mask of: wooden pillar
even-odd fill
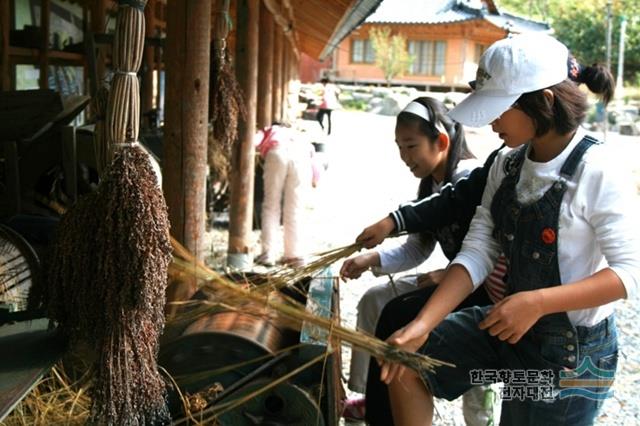
[[[176,238],[199,259],[203,258],[202,244],[205,226],[205,181],[206,177],[208,89],[209,81],[209,49],[211,6],[210,1],[192,0],[169,0],[167,6],[166,69],[167,76],[166,89],[166,113],[164,137],[163,186],[168,207],[172,234]]]
[[[40,26],[42,34],[39,63],[39,85],[40,89],[48,89],[48,67],[49,45],[50,19],[50,0],[41,0],[41,18]]]
[[[146,113],[153,109],[154,98],[153,95],[154,71],[155,67],[155,47],[148,44],[147,45],[144,50],[143,65],[143,71],[141,85],[141,113]],[[156,0],[148,0],[145,10],[145,19],[146,23],[145,32],[146,37],[156,37],[155,22],[155,14]]]
[[[1,67],[0,71],[1,75],[0,86],[0,90],[6,91],[11,90],[11,83],[9,61],[9,38],[11,22],[10,0],[0,0],[0,13],[1,47],[0,45],[1,53]]]
[[[247,111],[246,121],[240,125],[238,140],[233,149],[230,171],[230,205],[228,259],[229,266],[241,268],[247,268],[251,266],[250,253],[251,235],[253,216],[254,166],[255,150],[253,140],[256,128],[257,84],[258,66],[259,16],[260,2],[253,0],[237,0],[237,19],[236,70],[238,82],[244,94]]]
[[[289,109],[290,107],[288,99],[289,93],[289,84],[290,80],[289,69],[289,63],[291,54],[289,41],[285,38],[283,45],[282,75],[282,98],[281,102],[282,106],[282,121],[287,123],[291,123],[290,111]]]
[[[279,25],[274,25],[275,29],[274,36],[273,67],[273,86],[272,107],[273,121],[281,121],[282,117],[282,64],[283,54],[284,36],[282,30]]]
[[[272,16],[267,7],[260,7],[260,28],[259,53],[258,64],[259,68],[258,81],[258,97],[257,124],[259,128],[264,128],[270,125],[272,120],[272,94],[273,72],[273,61],[274,21]]]
[[[95,0],[94,2],[90,2],[91,6],[91,31],[95,34],[99,34],[107,32],[106,31],[107,0]],[[96,72],[98,81],[101,81],[105,75],[105,54],[96,55]],[[99,86],[96,82],[96,87],[100,87]]]

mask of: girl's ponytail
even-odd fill
[[[600,64],[594,64],[590,66],[584,66],[579,63],[575,57],[569,54],[568,65],[568,75],[570,79],[579,84],[582,83],[586,84],[590,91],[599,95],[605,105],[609,103],[613,97],[615,89],[615,84],[614,79],[610,71],[604,66]]]

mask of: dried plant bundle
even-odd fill
[[[244,286],[240,286],[212,270],[189,254],[182,246],[179,251],[181,257],[187,260],[174,257],[173,267],[194,275],[201,280],[201,289],[218,298],[218,303],[214,297],[200,303],[215,308],[221,304],[228,306],[242,305],[251,300],[258,306],[267,306],[274,311],[281,317],[287,319],[290,325],[300,330],[304,323],[311,324],[329,333],[333,337],[365,351],[378,358],[402,364],[417,371],[433,371],[435,367],[446,365],[452,365],[420,354],[407,352],[365,333],[343,327],[333,319],[316,315],[307,311],[303,305],[289,297],[283,296],[275,299],[262,291],[256,291]],[[329,253],[330,257],[342,249],[338,249]],[[178,242],[173,241],[174,247],[179,246]],[[206,312],[206,308],[200,311]]]
[[[224,56],[213,55],[213,65],[215,71],[214,82],[212,90],[213,96],[211,101],[213,137],[209,139],[208,156],[210,165],[215,166],[223,163],[219,160],[212,162],[222,152],[227,159],[226,164],[230,164],[233,145],[237,141],[239,124],[246,116],[246,107],[243,93],[237,80],[233,69],[230,63]],[[217,174],[223,171],[214,169]]]
[[[144,32],[144,0],[120,0],[119,5],[113,58],[114,74],[107,112],[107,135],[113,158],[106,169],[96,192],[79,201],[62,219],[49,265],[48,312],[72,342],[85,342],[95,349],[94,381],[90,422],[98,424],[118,424],[135,425],[163,423],[169,420],[164,382],[158,371],[157,360],[159,337],[164,327],[164,300],[168,267],[171,257],[167,208],[147,154],[136,145],[139,129],[139,98],[136,72],[141,62]]]

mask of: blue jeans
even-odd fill
[[[485,382],[492,381],[507,382],[505,388],[523,390],[518,396],[503,401],[500,425],[587,425],[592,424],[610,388],[609,380],[592,368],[586,370],[572,382],[567,373],[577,368],[581,369],[590,362],[611,376],[615,373],[617,362],[617,338],[613,317],[609,317],[592,327],[573,327],[569,329],[550,329],[538,330],[535,326],[515,345],[504,342],[478,328],[478,324],[485,316],[490,307],[472,307],[451,314],[431,333],[427,342],[418,352],[456,365],[456,367],[439,367],[435,373],[423,372],[422,376],[435,397],[453,400],[477,383],[478,376]],[[595,387],[585,387],[581,381],[587,379],[602,379]],[[529,372],[533,375],[531,384],[521,381]],[[525,395],[524,390],[533,392]]]

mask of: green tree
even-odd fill
[[[391,35],[391,29],[388,27],[373,28],[369,34],[375,55],[375,63],[383,72],[384,77],[388,86],[394,77],[404,74],[409,68],[413,62],[414,58],[408,53],[406,39],[402,34],[397,34]]]
[[[584,63],[591,63],[596,62],[605,63],[606,57],[606,10],[607,0],[595,0],[591,1],[577,0],[501,0],[498,6],[503,10],[523,16],[548,22],[553,29],[556,37],[561,41],[566,44],[575,56]],[[640,5],[639,0],[612,0],[612,14],[613,18],[611,56],[611,69],[615,75],[617,68],[621,17],[626,15],[627,21],[625,48],[624,78],[628,81],[635,80],[636,76],[640,71]]]

